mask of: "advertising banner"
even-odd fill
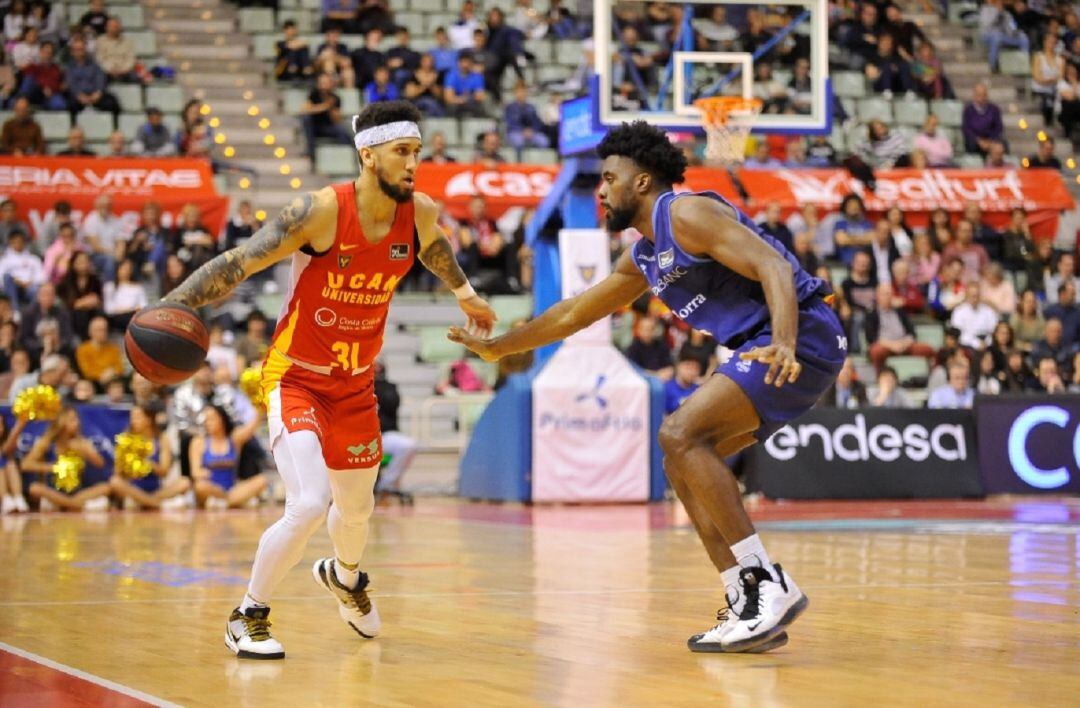
[[[1052,397],[1013,396],[988,396],[977,399],[976,414],[983,485],[987,494],[1013,493],[1022,494],[1046,493],[1065,494],[1080,494],[1080,395],[1056,395]]]
[[[876,187],[871,193],[845,169],[784,169],[766,170],[740,169],[738,175],[756,212],[772,201],[780,202],[786,215],[808,203],[816,203],[823,212],[836,211],[845,196],[855,193],[862,198],[869,212],[882,213],[896,204],[904,211],[910,226],[924,226],[932,209],[942,207],[951,212],[961,213],[969,200],[978,203],[987,222],[996,228],[1002,228],[1008,223],[1010,210],[1020,206],[1027,211],[1032,230],[1037,235],[1050,237],[1056,233],[1059,211],[1073,208],[1074,201],[1059,172],[1051,169],[981,169],[977,170],[939,169],[918,170],[902,169],[875,171]]]
[[[533,382],[532,461],[532,498],[533,502],[647,501],[650,493],[650,424],[648,384],[613,346],[561,346]]]
[[[806,499],[850,498],[924,498],[980,496],[982,492],[975,438],[975,421],[972,411],[871,409],[863,410],[815,409],[779,430],[764,444],[750,448],[751,486],[771,498]]]
[[[163,208],[162,222],[167,227],[175,223],[182,208],[189,203],[199,207],[203,224],[214,234],[221,233],[228,215],[228,198],[217,194],[209,162],[201,160],[177,158],[158,159],[62,157],[18,157],[2,156],[0,160],[0,195],[15,200],[19,218],[29,224],[35,236],[50,216],[56,201],[65,200],[71,204],[76,223],[93,210],[94,200],[103,193],[113,197],[113,212],[120,217],[129,234],[135,230],[143,204],[152,200]]]
[[[127,429],[130,417],[130,410],[125,408],[114,408],[97,405],[79,405],[77,409],[80,421],[82,435],[90,440],[105,461],[104,468],[95,468],[88,463],[82,475],[84,485],[107,480],[111,476],[114,457],[114,440],[116,435]],[[19,437],[15,455],[20,458],[28,453],[36,440],[44,434],[50,425],[49,422],[36,421],[28,424]],[[6,417],[9,431],[14,422],[9,406],[1,406],[0,414]]]
[[[571,298],[594,286],[609,275],[611,271],[609,237],[602,229],[564,229],[559,232],[559,241],[562,299]],[[582,344],[607,345],[611,343],[611,319],[608,315],[567,339],[564,346]]]

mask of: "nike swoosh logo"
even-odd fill
[[[341,251],[345,251],[352,250],[358,247],[358,244],[348,245],[341,244],[339,247]]]
[[[759,621],[752,626],[748,626],[748,630],[752,632],[756,630],[758,626],[760,626],[761,622]]]

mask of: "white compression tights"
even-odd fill
[[[368,536],[369,519],[374,507],[373,489],[379,467],[345,470],[330,470],[326,467],[318,437],[311,431],[282,432],[273,446],[273,454],[286,490],[286,501],[284,515],[266,530],[262,536],[254,560],[248,595],[255,603],[268,604],[277,586],[285,576],[302,558],[307,542],[329,513],[329,531],[337,557],[346,563],[353,564],[360,561]]]

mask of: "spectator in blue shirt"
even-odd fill
[[[700,387],[698,382],[701,376],[701,366],[699,361],[688,353],[681,354],[675,368],[674,377],[664,384],[665,409],[665,415],[670,415],[691,395]]]
[[[134,137],[133,150],[135,154],[146,156],[170,156],[176,154],[176,147],[169,128],[164,124],[161,110],[153,106],[146,108],[147,122],[138,128]]]
[[[855,252],[869,248],[872,244],[874,227],[866,217],[865,208],[862,201],[858,196],[851,194],[844,198],[840,207],[841,217],[835,222],[833,232],[836,256],[846,265],[850,265]]]
[[[970,409],[973,405],[975,391],[970,382],[970,365],[961,357],[956,357],[948,364],[948,383],[932,391],[927,403],[927,408],[938,409]]]
[[[468,52],[462,52],[459,56],[457,70],[447,75],[444,81],[444,102],[452,115],[456,117],[467,116],[486,117],[486,111],[483,104],[487,96],[484,86],[484,76],[476,67],[472,54]]]
[[[519,82],[514,89],[514,101],[506,106],[504,112],[507,139],[510,144],[517,152],[517,157],[520,162],[523,148],[528,147],[545,148],[550,147],[550,141],[545,132],[546,127],[540,119],[536,110],[527,100],[528,90],[525,84]]]
[[[440,27],[435,30],[434,35],[435,46],[431,48],[428,52],[434,59],[436,70],[443,76],[449,75],[455,69],[458,59],[459,50],[452,46],[445,28]]]
[[[117,98],[106,91],[107,77],[102,68],[88,55],[85,41],[80,37],[73,37],[70,44],[71,59],[65,69],[65,80],[68,87],[68,108],[73,123],[77,114],[88,107],[112,113],[115,128],[120,108]]]
[[[383,101],[390,101],[399,99],[399,94],[397,86],[391,82],[390,69],[386,66],[380,66],[375,71],[374,80],[365,87],[365,100],[367,104]]]

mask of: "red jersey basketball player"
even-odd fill
[[[473,329],[487,332],[496,318],[488,304],[476,295],[457,263],[451,245],[437,225],[438,209],[428,196],[413,191],[421,144],[420,113],[409,102],[374,103],[352,120],[361,167],[359,179],[300,197],[243,245],[211,260],[166,296],[166,300],[197,307],[227,296],[239,282],[291,254],[293,264],[287,300],[262,369],[272,450],[286,490],[285,514],[262,535],[247,592],[228,620],[225,642],[240,658],[284,658],[284,647],[269,633],[268,604],[277,585],[302,556],[307,540],[326,518],[336,557],[319,560],[312,569],[316,582],[338,599],[341,618],[361,636],[372,639],[380,629],[380,618],[367,593],[369,578],[358,569],[374,504],[373,488],[382,454],[372,367],[381,347],[389,302],[397,284],[412,266],[414,233],[419,238],[419,260],[454,292]]]

